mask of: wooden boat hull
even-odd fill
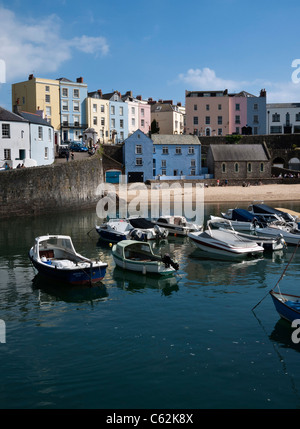
[[[275,308],[280,316],[282,318],[290,322],[297,319],[300,319],[300,296],[291,295],[287,294],[283,294],[272,291],[270,292]]]
[[[51,266],[41,262],[36,261],[29,252],[29,257],[33,265],[42,276],[56,280],[60,282],[67,283],[73,285],[81,285],[95,283],[101,281],[105,276],[106,272],[107,264],[95,265],[90,266],[87,268],[82,268],[78,267],[73,269],[61,269],[54,266]]]

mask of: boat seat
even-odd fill
[[[54,258],[54,254],[53,250],[42,250],[39,252],[40,258],[44,256],[48,259]]]

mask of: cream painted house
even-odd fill
[[[185,110],[179,102],[176,106],[173,104],[172,100],[163,101],[162,99],[157,102],[153,102],[150,98],[149,102],[151,105],[151,122],[155,119],[159,128],[159,134],[165,134],[169,135],[176,134],[183,134],[184,132]]]
[[[27,81],[12,84],[12,107],[17,105],[20,111],[34,113],[43,111],[43,116],[51,126],[52,125],[54,130],[55,144],[60,144],[60,84],[59,80],[36,78],[31,73]]]
[[[109,100],[102,98],[102,92],[103,91],[99,90],[94,92],[89,92],[86,101],[87,122],[88,128],[93,128],[97,134],[100,143],[108,143],[109,137]]]

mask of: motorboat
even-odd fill
[[[228,221],[227,220],[228,224],[225,230],[239,237],[253,241],[264,248],[264,250],[274,251],[281,250],[286,248],[286,243],[283,237],[280,233],[274,238],[269,236],[258,235],[254,232],[253,234],[248,234],[238,231],[233,227],[232,222]],[[222,220],[225,225],[225,220],[221,218],[216,217],[212,217],[212,218],[215,227],[216,225],[219,229],[223,229]]]
[[[217,217],[211,215],[210,217],[214,222],[218,218],[218,227],[224,227],[228,226],[227,220],[230,220],[232,226],[235,230],[240,231],[254,231],[254,226],[253,222],[256,216],[251,215],[247,210],[241,209],[230,209],[225,213],[220,213],[224,218]]]
[[[138,217],[132,216],[127,219],[134,229],[130,234],[133,239],[140,239],[144,236],[144,241],[149,240],[160,239],[164,239],[168,237],[169,231],[165,228],[159,226],[154,223],[148,219],[142,217]]]
[[[277,236],[281,234],[287,244],[293,245],[297,245],[300,240],[300,231],[297,227],[295,228],[285,222],[279,221],[275,221],[270,223],[266,226],[262,227],[258,225],[255,226],[255,230],[256,232],[265,236],[273,236],[271,237]]]
[[[212,228],[213,224],[212,220],[208,220],[207,225],[207,229],[204,231],[189,233],[188,236],[198,248],[207,252],[212,256],[212,255],[231,257],[244,257],[262,254],[264,250],[263,246],[258,245],[255,241],[242,237],[237,234],[234,234],[230,231],[226,229],[216,229]]]
[[[164,228],[168,230],[170,235],[187,236],[191,232],[202,231],[202,226],[187,221],[187,220],[184,216],[170,215],[160,216],[157,220],[153,221],[152,222],[159,226]]]
[[[99,235],[102,240],[110,243],[128,239],[131,231],[135,228],[125,219],[114,219],[112,218],[98,226],[97,224],[95,228]]]
[[[172,260],[169,254],[162,256],[155,255],[149,242],[144,242],[132,240],[122,240],[114,245],[112,249],[112,255],[117,266],[127,270],[139,272],[143,274],[149,274],[170,275],[175,273],[180,268],[177,262]]]
[[[29,257],[33,265],[41,275],[45,276],[50,279],[54,279],[63,282],[74,285],[79,284],[89,284],[97,282],[103,279],[106,273],[107,263],[96,260],[92,260],[85,257],[76,252],[70,236],[64,235],[44,235],[36,238],[33,246],[29,251]]]
[[[254,215],[255,216],[262,217],[268,222],[277,221],[294,222],[295,218],[290,214],[274,208],[265,204],[262,202],[258,203],[254,202],[248,207],[248,211]]]

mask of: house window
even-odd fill
[[[218,116],[218,124],[221,125],[222,125],[222,116]]]
[[[50,127],[48,130],[48,140],[51,141],[52,135]]]
[[[120,140],[123,141],[124,139],[124,132],[121,131],[120,134]]]
[[[105,118],[101,117],[101,126],[105,126]]]
[[[45,88],[45,92],[50,92],[50,86],[46,85]]]
[[[161,167],[166,168],[166,160],[162,160],[161,163]]]
[[[11,149],[4,149],[4,160],[11,160]]]
[[[194,154],[194,147],[192,146],[191,145],[188,149],[188,154]]]
[[[123,107],[121,107],[120,106],[119,111],[120,116],[123,116]]]
[[[222,128],[218,128],[218,135],[221,136],[222,136]]]
[[[2,124],[2,138],[10,138],[10,124]]]
[[[62,88],[62,96],[64,97],[68,97],[68,88]]]
[[[62,122],[63,126],[68,126],[68,116],[67,115],[63,115],[62,118]]]
[[[205,124],[208,125],[210,124],[210,118],[211,117],[207,116],[205,118]]]
[[[135,148],[135,153],[138,154],[142,154],[142,145],[136,145]]]
[[[198,117],[193,117],[193,123],[194,125],[198,125]]]
[[[122,119],[120,119],[120,128],[123,129],[124,127],[124,120]]]
[[[69,110],[68,105],[68,101],[63,100],[62,103],[62,110],[64,111],[68,111]]]
[[[97,118],[95,115],[93,118],[93,125],[97,125]]]
[[[164,154],[168,154],[168,147],[163,147],[162,150],[163,155]]]
[[[222,110],[222,105],[220,104],[218,104],[218,110]]]
[[[43,139],[43,130],[42,126],[39,126],[38,129],[38,139],[41,140]]]
[[[195,103],[194,107],[194,111],[197,111],[197,105]]]
[[[176,155],[177,154],[181,154],[181,146],[177,146],[175,150]]]
[[[145,126],[145,122],[143,118],[141,121],[141,127],[144,127]]]
[[[45,147],[45,159],[48,159],[48,147]]]
[[[236,104],[235,106],[235,110],[238,111],[240,111],[240,104]]]
[[[47,118],[49,116],[51,116],[51,106],[46,106],[46,114]]]
[[[111,123],[112,128],[115,128],[115,120],[116,119],[112,118]]]
[[[195,168],[191,169],[191,175],[194,176],[195,176],[195,169],[193,169]]]
[[[131,114],[134,115],[135,115],[135,107],[131,107]]]
[[[162,169],[162,175],[166,175],[166,169]]]
[[[93,112],[96,113],[97,111],[97,105],[95,104],[93,104]]]
[[[78,101],[74,101],[73,104],[73,111],[78,111],[78,113],[80,109],[79,102]]]
[[[106,106],[102,105],[100,107],[101,112],[104,113],[105,111],[105,107]]]
[[[239,164],[237,163],[236,162],[234,166],[234,170],[237,174],[239,171]]]
[[[264,163],[261,163],[260,166],[260,172],[264,172]]]
[[[135,118],[132,118],[132,126],[135,126]]]
[[[221,170],[222,168],[222,173],[226,173],[226,164],[224,163],[222,163]]]
[[[79,98],[79,89],[74,89],[73,92],[73,98]]]
[[[210,109],[210,108],[209,104],[206,104],[206,111],[209,111]]]
[[[112,105],[111,108],[111,114],[114,115],[115,113],[115,106]]]
[[[295,116],[295,120],[298,121],[300,121],[300,113],[297,113]]]
[[[153,146],[153,154],[157,153],[156,152],[156,148],[157,147]]]
[[[141,108],[141,116],[144,117],[144,108]]]
[[[258,105],[259,104],[255,103],[253,108],[254,110],[258,110]]]
[[[197,160],[193,159],[191,161],[191,167],[195,167],[196,165],[196,161]]]
[[[237,115],[235,117],[235,122],[236,124],[240,124],[240,117],[241,116]]]
[[[23,140],[24,136],[24,130],[21,130],[21,137]]]
[[[250,163],[248,163],[247,168],[248,172],[252,172],[252,164]]]
[[[270,129],[270,133],[273,134],[277,134],[275,133],[279,134],[280,133],[281,135],[282,131],[282,127],[280,126],[271,126]]]
[[[275,114],[272,115],[272,122],[280,122],[280,114],[275,113]]]
[[[50,94],[45,94],[45,101],[46,103],[50,103]]]
[[[259,124],[257,123],[259,123],[258,116],[259,115],[254,115],[253,119],[253,123]]]
[[[80,117],[78,116],[73,116],[74,127],[75,126],[79,126],[80,125],[80,121],[79,123],[80,120]]]
[[[136,158],[136,166],[140,166],[143,165],[142,158]]]

